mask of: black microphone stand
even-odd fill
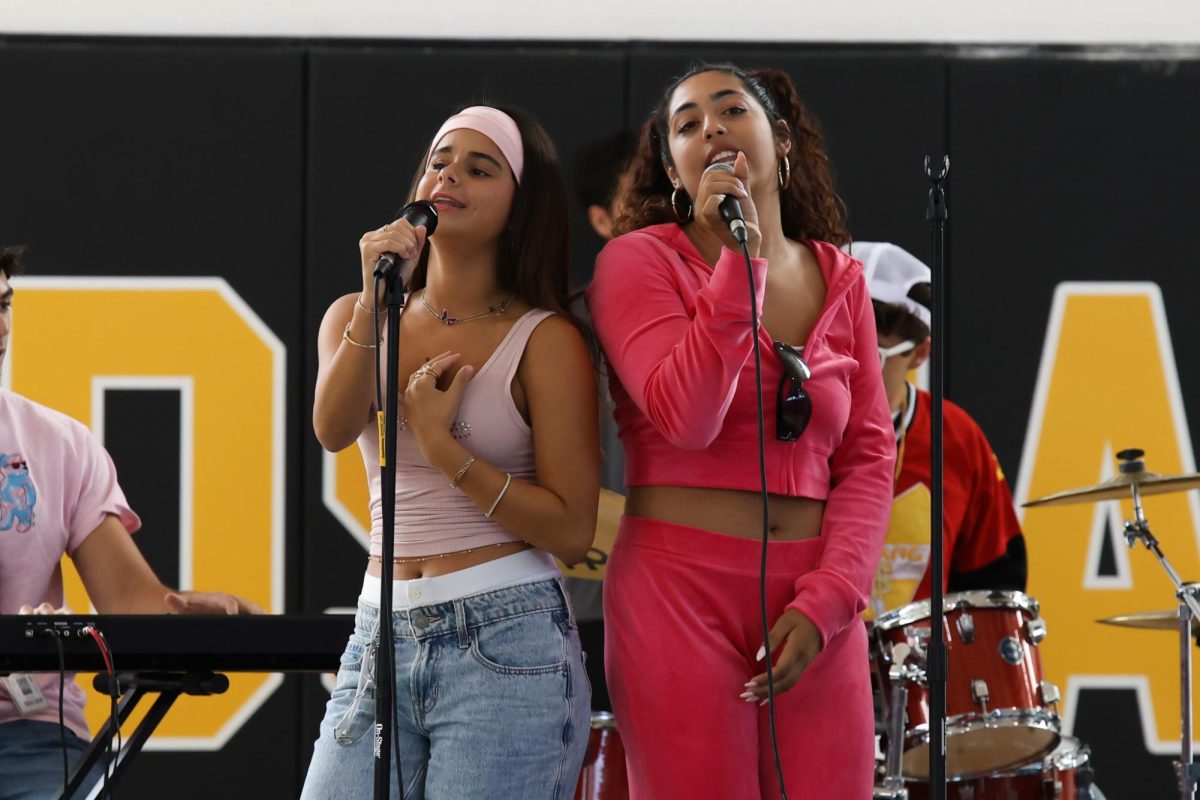
[[[377,647],[375,655],[376,706],[374,740],[374,800],[390,800],[392,745],[394,733],[394,690],[396,673],[393,622],[394,530],[396,472],[395,467],[398,407],[398,353],[400,313],[405,304],[405,286],[397,268],[385,272],[385,303],[388,315],[387,320],[386,353],[383,366],[386,372],[386,387],[382,412],[380,462],[382,519],[381,583]],[[402,795],[403,787],[401,764],[396,754],[396,779]]]
[[[948,213],[943,183],[949,171],[949,158],[946,154],[939,172],[932,171],[930,156],[925,156],[924,171],[931,183],[927,212],[932,235],[931,286],[931,354],[930,358],[931,418],[931,498],[930,530],[931,540],[930,570],[931,578],[931,635],[928,653],[930,800],[946,800],[946,688],[948,664],[944,635],[943,524],[943,432],[944,356],[943,347],[945,296],[945,229]]]

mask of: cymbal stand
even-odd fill
[[[1182,604],[1188,607],[1191,615],[1200,618],[1200,600],[1190,591],[1185,592],[1183,587],[1192,585],[1184,583],[1163,552],[1159,542],[1151,531],[1143,510],[1141,496],[1138,484],[1134,483],[1131,487],[1134,504],[1134,521],[1124,520],[1124,535],[1127,545],[1131,548],[1139,541],[1154,554],[1170,579]]]
[[[1191,687],[1192,679],[1192,618],[1200,619],[1200,601],[1197,596],[1200,584],[1184,583],[1163,552],[1158,541],[1151,531],[1144,512],[1139,484],[1131,483],[1135,519],[1124,522],[1124,537],[1130,549],[1139,541],[1154,554],[1173,584],[1179,601],[1181,714],[1181,756],[1176,766],[1181,799],[1194,800],[1200,779],[1200,770],[1194,760],[1192,741],[1192,706]],[[1144,463],[1140,459],[1143,451],[1127,450],[1117,454],[1124,461],[1119,467],[1122,473],[1134,473],[1144,471]]]
[[[1193,606],[1200,584],[1184,584],[1177,593],[1179,601],[1181,703],[1181,759],[1175,764],[1182,800],[1193,800],[1200,780],[1200,765],[1195,764],[1192,740],[1192,698],[1191,693],[1192,671],[1192,650]]]

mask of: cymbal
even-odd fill
[[[596,534],[593,544],[583,561],[571,567],[559,562],[560,569],[566,576],[594,580],[603,580],[607,561],[617,534],[618,527],[625,508],[625,496],[606,489],[601,489],[598,508]]]
[[[1179,631],[1179,613],[1177,609],[1159,611],[1144,612],[1114,616],[1096,620],[1099,623],[1113,626],[1144,629]],[[1200,627],[1200,620],[1193,619],[1193,628]]]
[[[1132,497],[1131,488],[1136,483],[1142,496],[1186,491],[1200,488],[1200,474],[1162,475],[1142,470],[1137,472],[1121,473],[1097,484],[1058,492],[1023,503],[1023,507],[1051,506],[1124,499]]]

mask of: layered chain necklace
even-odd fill
[[[439,312],[429,302],[427,298],[427,290],[421,290],[421,301],[425,310],[431,315],[447,326],[452,326],[494,316],[502,316],[507,310],[514,298],[513,293],[499,303],[490,307],[485,311],[459,318],[450,316],[446,307]]]

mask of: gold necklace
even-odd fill
[[[440,313],[427,301],[427,290],[421,290],[421,302],[426,311],[445,325],[452,326],[492,316],[502,316],[507,310],[515,295],[511,294],[498,304],[491,306],[485,311],[472,315],[460,318],[450,316],[447,309],[443,308]]]

